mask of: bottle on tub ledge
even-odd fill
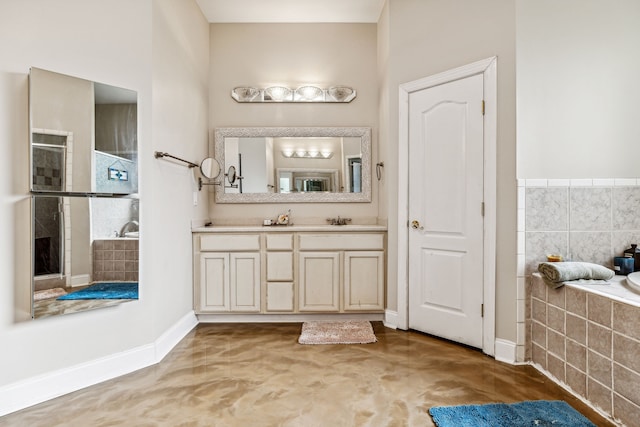
[[[637,244],[631,244],[631,248],[626,249],[624,252],[624,257],[629,258],[633,258],[634,262],[633,271],[640,271],[640,249],[638,249]]]

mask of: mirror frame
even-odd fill
[[[224,146],[224,137],[361,137],[362,167],[362,192],[358,193],[332,192],[312,193],[224,193],[223,188],[215,192],[215,203],[340,203],[371,202],[371,127],[233,127],[231,128],[216,128],[214,132],[214,157],[221,163],[223,171],[225,167]]]

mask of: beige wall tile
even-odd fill
[[[546,324],[547,320],[546,313],[547,315],[547,307],[546,303],[533,297],[532,304],[532,319]]]
[[[586,347],[580,344],[575,341],[570,339],[566,339],[566,345],[567,363],[580,370],[585,373],[587,368],[586,359]]]
[[[613,360],[618,363],[640,374],[640,342],[631,339],[614,332],[613,341]]]
[[[579,316],[586,317],[586,292],[570,287],[565,286],[566,309],[567,311]]]
[[[600,355],[593,351],[589,350],[588,355],[588,369],[587,373],[589,377],[598,381],[608,388],[612,388],[612,364],[611,360]]]
[[[612,343],[612,330],[589,321],[587,324],[588,347],[593,350],[611,359]]]
[[[547,370],[555,377],[562,382],[566,382],[565,373],[565,361],[551,354],[547,354]]]
[[[640,419],[640,406],[634,404],[618,394],[614,393],[614,410],[613,414],[615,418],[620,420],[627,426],[633,426],[637,424]]]
[[[556,332],[552,330],[548,330],[547,335],[547,351],[551,353],[565,361],[565,335]]]
[[[541,278],[535,278],[531,280],[531,292],[532,296],[539,299],[543,301],[547,301],[547,291],[548,287]]]
[[[532,358],[533,362],[539,364],[543,369],[547,370],[547,353],[545,349],[537,344],[533,343],[532,346]]]
[[[533,321],[532,324],[532,341],[540,346],[545,349],[547,348],[547,329],[545,325],[539,322]]]
[[[611,310],[612,300],[595,294],[587,294],[587,315],[588,319],[596,322],[604,326],[611,327],[611,320],[612,308]]]
[[[587,399],[597,407],[603,410],[608,413],[611,413],[612,407],[612,393],[610,389],[600,384],[596,381],[589,377],[587,377]]]
[[[582,397],[586,397],[586,374],[572,367],[571,365],[567,364],[566,367],[566,381],[569,386],[575,392]]]
[[[582,318],[567,314],[566,319],[566,335],[570,338],[581,344],[586,345],[586,320]]]
[[[635,404],[640,406],[640,374],[629,370],[617,364],[614,364],[613,369],[613,376],[615,387],[615,392],[623,396]]]
[[[565,333],[565,311],[556,307],[547,305],[547,323],[549,327],[563,334]]]
[[[640,309],[637,307],[617,302],[613,302],[613,329],[620,333],[627,335],[636,339],[640,340]]]
[[[566,286],[562,286],[562,287],[554,289],[548,289],[547,296],[547,302],[559,308],[565,308],[565,292]]]

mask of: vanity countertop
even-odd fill
[[[387,231],[387,227],[383,225],[342,225],[338,226],[334,225],[299,225],[277,226],[244,225],[230,226],[213,226],[203,227],[196,227],[192,229],[192,233],[222,233],[263,232],[383,232]]]

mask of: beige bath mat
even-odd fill
[[[48,299],[56,298],[68,294],[65,290],[61,288],[54,288],[50,289],[47,289],[34,292],[33,300],[38,301]]]
[[[346,320],[344,321],[318,321],[304,322],[302,326],[302,331],[298,341],[301,344],[363,344],[377,342],[372,326],[369,321],[353,320]]]

